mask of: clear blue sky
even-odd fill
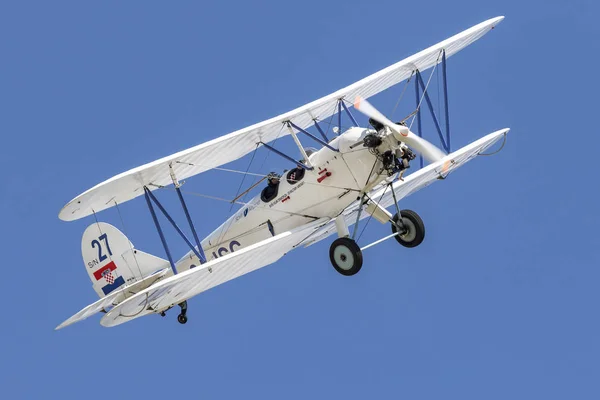
[[[600,399],[600,327],[598,309],[600,272],[597,155],[600,144],[598,125],[599,4],[591,0],[547,1],[306,1],[299,2],[157,1],[98,2],[14,1],[0,5],[0,159],[3,183],[0,189],[3,323],[0,332],[0,384],[3,398],[132,398],[279,399],[283,398],[530,399]],[[488,18],[506,15],[499,28],[449,60],[451,124],[455,149],[504,126],[512,128],[505,150],[493,157],[476,159],[450,177],[407,199],[401,206],[419,211],[428,226],[424,245],[408,251],[392,240],[366,251],[362,272],[349,279],[336,273],[327,259],[330,240],[290,254],[275,264],[191,299],[187,326],[177,324],[174,311],[167,318],[147,317],[110,330],[100,326],[98,316],[55,333],[54,326],[96,299],[80,258],[80,237],[92,218],[66,223],[56,217],[61,207],[75,195],[117,173],[284,112],[329,93]],[[165,257],[142,198],[122,206],[127,233],[138,248]],[[187,188],[227,198],[235,194],[241,177],[214,171],[191,180]],[[202,237],[229,215],[228,205],[190,197],[189,204]],[[402,88],[398,87],[373,98],[373,103],[389,115]],[[389,232],[389,227],[371,223],[360,241],[364,244]],[[123,227],[114,210],[99,214],[101,220]],[[261,172],[288,166],[271,155]],[[173,252],[181,256],[187,249],[170,231]],[[413,99],[410,95],[394,118],[410,111]],[[175,206],[174,197],[159,193],[168,206]],[[234,165],[243,169],[248,158]]]

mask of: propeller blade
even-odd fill
[[[357,96],[354,103],[354,108],[358,110],[370,118],[384,125],[389,127],[395,132],[403,135],[406,135],[409,131],[407,127],[402,126],[395,124],[381,113],[365,99],[359,96]]]
[[[370,118],[388,127],[394,132],[402,136],[400,140],[413,148],[431,163],[438,161],[445,156],[445,153],[440,149],[426,140],[411,132],[407,127],[393,123],[366,100],[359,96],[357,96],[354,103],[355,109],[361,112]]]
[[[414,149],[422,155],[426,159],[431,163],[436,162],[443,158],[446,154],[440,149],[431,143],[415,134],[409,131],[408,135],[402,139],[406,144]]]

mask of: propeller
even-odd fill
[[[397,138],[418,152],[431,163],[438,161],[446,155],[443,151],[426,140],[411,132],[408,127],[400,125],[394,123],[386,117],[367,101],[360,96],[356,96],[354,104],[354,108],[367,116],[389,128],[395,133]]]

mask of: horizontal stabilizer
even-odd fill
[[[126,291],[119,290],[114,292],[107,296],[102,298],[94,303],[87,306],[66,320],[55,328],[57,330],[61,329],[74,323],[84,320],[97,313],[103,311],[107,311],[126,298],[150,286],[154,283],[169,276],[172,276],[172,271],[169,269],[165,269],[131,286],[128,286]]]

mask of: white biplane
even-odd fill
[[[187,321],[187,299],[218,285],[275,262],[294,248],[313,244],[337,233],[338,238],[332,242],[329,253],[331,264],[341,275],[355,275],[363,265],[362,250],[392,237],[405,247],[416,247],[423,241],[425,233],[423,222],[415,211],[399,209],[398,201],[446,176],[506,136],[509,129],[498,130],[454,152],[450,152],[447,101],[445,100],[446,124],[445,141],[420,72],[440,65],[443,69],[444,96],[446,100],[446,59],[477,40],[501,22],[503,17],[490,19],[331,94],[289,112],[120,174],[86,191],[71,201],[60,211],[59,218],[68,221],[86,217],[143,195],[165,249],[167,260],[142,252],[117,228],[97,220],[85,230],[82,240],[82,253],[86,269],[100,300],[86,307],[59,325],[59,329],[99,312],[104,313],[100,324],[111,327],[148,314],[165,315],[166,311],[177,305],[181,308],[178,319],[181,324]],[[180,188],[182,180],[236,160],[258,149],[263,147],[289,160],[295,166],[281,175],[272,173],[264,177],[266,186],[204,240],[199,239]],[[393,123],[364,99],[411,78],[415,79],[417,108],[409,117],[420,119],[420,107],[424,98],[429,106],[445,152],[422,138],[420,121],[416,134],[403,122]],[[152,192],[173,184],[194,237],[192,243],[175,223]],[[367,216],[391,227],[391,234],[360,249],[355,240],[358,222]],[[175,263],[172,257],[155,211],[156,205],[191,249]],[[298,161],[268,144],[287,134],[291,135],[302,157]],[[336,114],[339,122],[335,137],[329,141],[319,122]],[[427,159],[428,165],[405,177],[404,173],[416,156],[414,152]],[[369,117],[370,128],[359,127],[350,111],[351,107]],[[321,150],[302,147],[299,138],[301,134],[321,144]],[[351,121],[352,127],[341,132],[342,114]],[[306,130],[313,126],[318,133],[312,134]],[[386,209],[393,206],[394,214]]]

